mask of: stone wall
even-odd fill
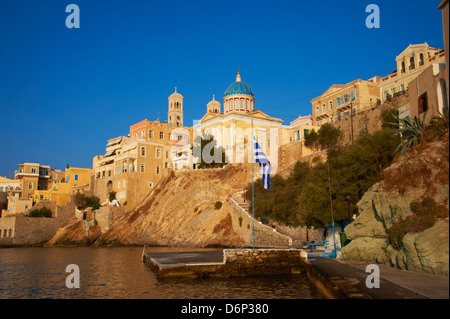
[[[118,219],[119,217],[123,215],[124,211],[123,207],[111,206],[102,206],[97,212],[96,210],[95,219],[97,220],[98,226],[100,226],[102,232],[105,232],[109,230],[114,221]]]
[[[58,228],[69,220],[75,213],[75,205],[71,203],[68,203],[63,206],[56,206],[53,218],[39,218],[35,217],[15,216],[0,218],[0,228],[1,232],[0,241],[0,246],[17,246],[40,245],[51,239],[55,234]],[[36,208],[41,208],[46,205],[42,202],[41,206],[35,205]],[[45,204],[51,203],[50,201]]]
[[[386,101],[382,104],[357,113],[355,116],[340,120],[333,123],[333,126],[340,129],[343,133],[342,144],[348,144],[351,140],[352,130],[353,132],[353,140],[355,140],[359,137],[365,134],[372,134],[382,129],[382,124],[381,113],[387,109],[399,109],[403,106],[409,103],[408,94],[403,94]]]

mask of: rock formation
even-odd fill
[[[448,276],[449,272],[449,226],[448,211],[449,207],[448,160],[448,132],[443,139],[417,147],[409,152],[408,157],[399,157],[394,162],[385,172],[385,179],[371,187],[363,196],[358,205],[359,216],[349,225],[344,229],[347,235],[352,241],[342,249],[342,258],[348,260],[359,260],[387,264],[398,268]],[[426,198],[435,203],[435,207],[426,207],[435,219],[420,219],[417,212],[412,211],[412,203],[419,203]],[[412,226],[416,220],[415,229],[411,226],[398,243],[394,240],[392,226],[406,225],[404,221],[409,221]],[[425,221],[430,222],[431,227],[425,226]]]
[[[128,212],[122,213],[106,226],[106,222],[99,220],[95,230],[91,224],[89,230],[92,234],[84,236],[82,226],[80,221],[73,220],[67,223],[48,244],[52,245],[71,244],[76,243],[83,244],[86,238],[95,245],[142,245],[146,244],[168,246],[173,245],[202,247],[215,246],[242,247],[252,245],[252,219],[230,199],[230,195],[243,190],[249,182],[249,171],[242,165],[229,164],[222,169],[200,170],[181,172],[167,171],[166,175],[161,182],[136,209]],[[255,236],[257,245],[272,246],[288,246],[290,238],[274,231],[268,227],[255,222]]]

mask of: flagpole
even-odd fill
[[[253,249],[255,249],[255,236],[254,213],[255,202],[254,201],[254,184],[253,171],[254,153],[254,149],[253,130],[253,118],[254,110],[252,110],[251,123],[251,141],[252,149],[251,147],[252,155],[251,165],[252,171],[252,206],[253,232],[252,230],[253,238]]]
[[[333,213],[332,198],[331,187],[330,176],[329,163],[327,163],[328,179],[329,188],[330,204],[331,215],[332,223],[333,242],[334,244],[334,256],[336,259],[336,244],[335,235],[334,218]]]

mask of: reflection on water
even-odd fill
[[[159,279],[141,260],[142,248],[135,247],[113,248],[73,247],[75,248],[6,248],[0,249],[0,298],[153,298],[164,299],[187,298],[255,298],[291,298],[321,298],[320,294],[315,290],[305,276],[287,276],[259,277],[228,279]],[[67,264],[75,264],[79,266],[80,272],[80,289],[68,289],[65,284],[66,277],[70,274],[65,271]],[[173,251],[171,247],[147,248],[147,252]],[[196,250],[191,248],[180,249],[177,251]]]

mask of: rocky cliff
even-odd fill
[[[384,173],[384,180],[372,186],[364,195],[358,204],[359,214],[355,221],[345,228],[346,234],[352,241],[342,249],[342,258],[349,260],[358,260],[388,264],[394,267],[428,273],[449,276],[449,220],[448,216],[449,202],[449,189],[448,176],[449,166],[448,133],[439,140],[423,144],[411,150],[406,158],[399,156],[394,162]]]
[[[252,219],[229,198],[231,194],[241,191],[246,187],[250,179],[245,166],[229,164],[224,169],[201,170],[182,172],[168,172],[161,182],[135,210],[123,213],[107,226],[101,220],[89,237],[89,241],[96,245],[166,245],[195,246],[199,247],[214,246],[242,247],[252,245]],[[57,235],[48,244],[57,245],[77,242],[82,245],[85,240],[83,233],[83,227],[79,221],[74,220],[59,230]],[[256,223],[255,229],[257,245],[274,246],[287,246],[290,239],[274,231],[268,227]]]

